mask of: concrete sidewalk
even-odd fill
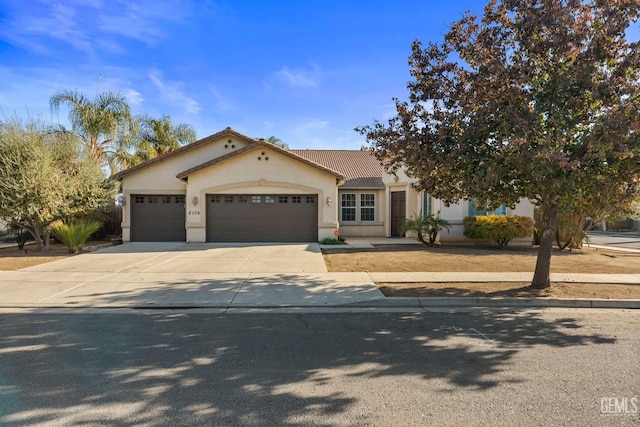
[[[0,307],[200,307],[205,308],[318,306],[331,307],[374,302],[385,298],[366,273],[156,273],[133,272],[109,273],[89,272],[63,273],[24,271],[0,272]]]
[[[640,300],[613,300],[530,298],[457,298],[445,297],[387,298],[377,289],[376,282],[442,282],[529,281],[533,273],[287,273],[172,273],[126,272],[115,273],[83,272],[68,273],[24,271],[0,272],[0,308],[45,308],[60,307],[107,308],[218,308],[223,309],[246,308],[348,308],[352,307],[385,309],[398,308],[408,309],[434,307],[579,307],[640,308]],[[640,283],[640,275],[611,275],[555,274],[552,280],[585,283]]]

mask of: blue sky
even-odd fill
[[[58,90],[75,89],[92,98],[97,91],[116,90],[126,95],[134,113],[147,113],[153,116],[171,115],[174,121],[193,124],[199,139],[229,126],[252,137],[278,136],[293,148],[335,148],[358,149],[366,142],[352,128],[390,118],[395,112],[392,97],[405,98],[409,77],[407,61],[412,40],[440,41],[449,24],[461,17],[466,9],[481,13],[485,0],[443,1],[408,0],[399,2],[372,0],[281,1],[277,0],[234,1],[196,0],[0,0],[0,116],[34,116],[66,124],[66,112],[52,116],[48,104],[49,97]]]
[[[354,127],[390,117],[394,112],[392,97],[405,97],[409,78],[407,60],[413,39],[439,41],[450,23],[461,17],[466,9],[481,10],[485,1],[408,1],[398,2],[371,0],[275,1],[153,0],[0,0],[0,116],[34,116],[66,124],[66,112],[51,116],[48,99],[57,90],[75,89],[92,98],[97,91],[116,90],[125,94],[134,112],[159,116],[169,113],[174,121],[193,124],[199,139],[229,126],[252,137],[278,136],[293,148],[334,148],[359,149],[365,140],[354,131]]]

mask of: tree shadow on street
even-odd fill
[[[0,319],[0,423],[9,426],[57,423],[66,425],[101,424],[180,425],[307,425],[339,425],[338,417],[358,405],[358,397],[347,387],[336,387],[346,379],[358,388],[369,387],[377,380],[399,376],[419,381],[434,399],[458,389],[488,390],[506,383],[522,384],[529,380],[509,370],[515,356],[525,349],[542,346],[557,348],[614,344],[617,338],[583,330],[579,321],[570,317],[547,320],[536,311],[515,316],[512,312],[343,314],[325,313],[254,314],[165,312],[133,314],[4,314]],[[363,413],[361,423],[375,423]]]

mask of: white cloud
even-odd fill
[[[290,69],[286,66],[283,67],[278,71],[274,73],[275,78],[279,81],[293,87],[299,88],[316,87],[319,85],[321,78],[321,74],[317,65],[313,64],[310,70],[296,69]]]
[[[327,127],[330,123],[329,121],[317,119],[309,119],[300,124],[297,128],[297,129],[307,131],[312,131],[322,129]]]
[[[41,0],[29,0],[29,6],[8,5],[3,11],[4,19],[0,19],[0,38],[12,44],[37,53],[52,54],[51,40],[59,40],[94,58],[100,50],[119,54],[126,51],[127,39],[134,39],[150,45],[156,43],[165,36],[164,30],[169,22],[186,22],[187,15],[193,11],[189,3],[151,0],[67,0],[63,1]]]
[[[101,15],[99,18],[98,28],[102,31],[110,34],[114,34],[138,40],[148,44],[154,44],[161,37],[162,33],[157,24],[145,19],[141,19],[141,17],[131,16]]]
[[[199,103],[185,94],[182,90],[183,83],[171,81],[162,81],[160,77],[153,73],[150,73],[149,77],[154,85],[160,90],[161,97],[170,102],[178,105],[187,112],[193,114],[197,114],[201,111],[201,107]]]
[[[222,95],[218,89],[210,83],[207,87],[210,93],[213,97],[215,101],[216,108],[225,111],[229,111],[235,109],[234,103],[228,98]]]
[[[154,44],[165,35],[163,29],[167,22],[186,22],[186,17],[191,11],[190,3],[178,1],[171,2],[154,0],[139,0],[135,1],[125,0],[118,0],[113,2],[116,6],[105,10],[101,10],[98,19],[98,29],[107,33],[138,40],[148,44]]]
[[[395,102],[391,102],[386,104],[379,106],[377,110],[381,112],[380,113],[382,120],[388,120],[396,116],[397,116],[397,111]]]
[[[53,3],[45,3],[45,10],[36,7],[36,13],[26,13],[22,10],[18,9],[15,14],[1,24],[0,37],[18,46],[41,53],[46,52],[50,50],[42,39],[47,38],[57,39],[69,44],[77,50],[93,55],[93,50],[89,36],[76,22],[76,9],[68,4]]]
[[[330,121],[313,118],[308,118],[296,124],[291,128],[290,135],[285,135],[287,139],[285,139],[292,147],[301,148],[324,148],[323,145],[326,146],[327,140],[324,136],[326,128],[330,125]]]
[[[135,106],[140,105],[144,102],[144,98],[141,93],[133,89],[129,88],[122,91],[122,92],[126,97],[128,103]]]

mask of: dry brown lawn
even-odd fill
[[[434,248],[415,245],[381,245],[371,249],[351,249],[341,248],[322,250],[329,272],[357,272],[361,271],[380,272],[534,272],[538,249],[530,247],[508,247],[502,250],[489,247],[457,246]],[[533,296],[567,298],[623,298],[640,299],[640,285],[587,284],[573,283],[554,283],[550,290],[535,290],[528,288],[528,283],[496,283],[378,283],[379,288],[386,296],[472,296],[517,297]],[[607,273],[640,274],[640,253],[604,250],[585,247],[581,250],[567,251],[554,251],[551,268],[553,273]]]

